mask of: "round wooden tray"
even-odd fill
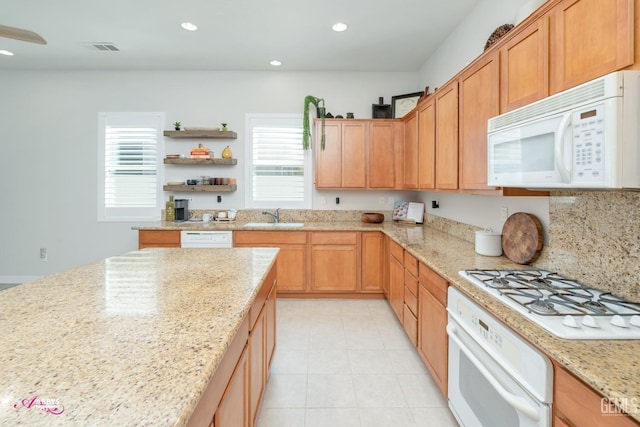
[[[542,227],[540,222],[536,216],[528,213],[519,212],[510,216],[506,221],[502,230],[502,247],[505,254],[511,261],[520,264],[527,264],[533,262],[539,255],[542,249],[544,237]]]

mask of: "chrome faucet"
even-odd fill
[[[274,218],[274,223],[279,223],[280,220],[279,215],[279,210],[280,210],[279,208],[275,210],[275,213],[272,213],[267,211],[263,211],[262,214],[265,215],[269,215]]]

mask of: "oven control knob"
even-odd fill
[[[631,315],[630,323],[631,325],[636,327],[640,327],[640,315],[633,315],[632,317]]]
[[[586,315],[582,320],[582,325],[592,328],[598,328],[600,327],[594,317],[590,315]]]
[[[574,317],[569,315],[566,315],[563,320],[563,325],[573,328],[580,328],[580,326]]]
[[[611,324],[618,327],[623,328],[628,328],[629,326],[626,322],[622,316],[618,315],[614,315],[611,320]]]

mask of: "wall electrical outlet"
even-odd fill
[[[44,248],[40,248],[40,257],[41,261],[48,261],[47,249],[43,247]]]
[[[502,220],[506,221],[508,218],[508,208],[506,207],[501,207],[500,210],[500,216],[501,220]]]

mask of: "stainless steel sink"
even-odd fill
[[[253,222],[251,223],[247,223],[242,227],[249,227],[272,228],[294,228],[303,227],[305,223],[278,222],[280,223],[267,223]]]

